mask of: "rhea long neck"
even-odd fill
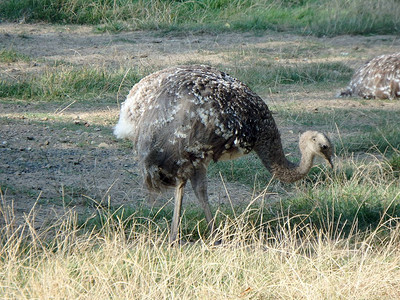
[[[301,160],[299,166],[287,160],[283,150],[279,133],[275,137],[266,139],[260,139],[255,146],[254,150],[260,158],[267,169],[278,179],[283,182],[291,183],[304,178],[308,173],[313,164],[314,154],[308,151],[301,150]]]

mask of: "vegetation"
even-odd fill
[[[115,123],[117,107],[130,88],[144,76],[159,68],[150,59],[144,64],[135,64],[129,59],[116,60],[111,64],[94,64],[28,56],[19,48],[0,49],[0,64],[6,71],[0,74],[0,129],[14,127],[17,147],[1,135],[0,144],[0,174],[23,177],[20,173],[8,173],[14,163],[21,167],[21,172],[47,170],[57,179],[64,170],[46,154],[48,143],[57,155],[55,143],[58,138],[66,140],[56,147],[70,150],[68,174],[81,171],[82,183],[71,179],[61,186],[60,197],[40,199],[41,187],[29,188],[6,181],[0,182],[0,299],[58,298],[63,299],[141,299],[145,298],[212,299],[394,299],[400,298],[400,225],[400,136],[399,132],[400,114],[398,101],[347,99],[342,107],[331,94],[347,83],[354,70],[348,62],[365,60],[365,50],[359,49],[342,56],[337,48],[331,49],[315,37],[303,42],[281,42],[277,51],[271,44],[211,50],[209,54],[225,58],[212,62],[215,66],[240,79],[265,98],[282,133],[285,150],[291,160],[298,159],[297,140],[285,140],[308,128],[329,132],[335,145],[335,169],[329,169],[322,165],[315,166],[305,180],[292,185],[283,184],[274,180],[254,154],[236,160],[211,163],[208,176],[222,186],[227,183],[252,194],[243,205],[230,202],[236,190],[227,188],[224,203],[212,205],[217,221],[218,235],[210,238],[200,205],[185,204],[180,230],[183,244],[172,248],[168,243],[169,225],[173,213],[170,205],[150,207],[144,203],[144,196],[125,195],[130,204],[113,206],[109,193],[98,195],[97,189],[101,182],[94,178],[93,188],[83,184],[86,174],[96,177],[94,170],[101,159],[90,166],[83,159],[86,151],[96,157],[100,152],[90,152],[94,142],[103,141],[106,147],[113,143],[121,155],[131,155],[131,143],[124,141],[118,142],[112,138],[111,127]],[[187,30],[217,33],[229,32],[273,30],[315,36],[349,34],[399,34],[400,8],[397,0],[194,0],[134,0],[5,0],[0,2],[0,19],[11,21],[68,24],[91,24],[97,31],[154,30],[159,37],[172,30],[178,35]],[[37,227],[35,206],[20,219],[15,216],[20,194],[36,200],[37,205],[55,204],[71,210],[54,223]],[[186,63],[206,63],[208,58],[197,51]],[[138,174],[130,170],[123,180],[136,184]],[[101,156],[112,156],[114,149],[101,148]],[[83,206],[86,212],[78,215],[72,211],[75,206]],[[42,136],[36,137],[33,125],[40,129]],[[14,161],[4,160],[11,152]],[[25,128],[22,135],[17,135],[19,128]],[[125,169],[137,167],[134,162]]]
[[[263,30],[290,31],[303,34],[326,35],[357,34],[394,34],[400,31],[400,10],[397,0],[358,0],[354,1],[344,0],[237,0],[230,1],[224,0],[197,0],[193,1],[161,0],[152,0],[148,1],[138,0],[75,0],[71,1],[61,0],[57,1],[51,0],[32,1],[28,0],[5,0],[0,3],[0,18],[8,20],[24,20],[28,22],[44,21],[54,23],[85,24],[96,25],[99,30],[110,30],[114,31],[147,29],[176,30],[244,31],[253,30]]]
[[[128,211],[99,208],[98,216],[79,225],[75,214],[67,214],[56,224],[37,230],[34,225],[34,213],[27,216],[27,221],[19,227],[13,226],[13,214],[3,195],[1,211],[6,224],[1,228],[0,275],[0,294],[2,298],[90,298],[99,297],[125,299],[168,297],[191,299],[206,298],[220,299],[233,298],[323,299],[328,298],[369,298],[371,294],[380,299],[397,297],[400,283],[399,264],[399,247],[400,235],[398,223],[400,198],[398,181],[393,181],[393,173],[386,162],[376,162],[369,164],[353,164],[347,166],[353,172],[350,177],[340,171],[332,174],[321,172],[308,188],[300,187],[291,199],[270,203],[270,187],[253,199],[247,207],[230,213],[218,212],[219,236],[224,244],[213,247],[214,239],[206,238],[204,222],[193,223],[195,210],[189,210],[182,221],[182,238],[192,242],[185,245],[173,247],[168,245],[168,226],[166,220],[171,213],[168,209]]]
[[[237,65],[232,71],[233,74],[237,73],[237,77],[250,86],[259,88],[263,86],[268,87],[273,87],[285,84],[321,84],[329,82],[345,82],[351,77],[353,70],[342,63],[336,63],[326,62],[322,63],[288,64],[287,65],[277,62],[267,62],[257,61],[253,64],[245,64]]]
[[[351,109],[337,109],[333,112],[323,111],[319,112],[310,112],[302,110],[290,109],[281,106],[276,108],[286,124],[308,127],[313,126],[325,126],[327,131],[335,131],[338,124],[343,128],[352,128],[351,135],[342,139],[336,147],[336,152],[342,154],[354,152],[377,152],[384,153],[388,152],[392,153],[396,149],[400,149],[400,137],[396,125],[400,120],[399,116],[391,111],[372,109],[367,106],[365,108]]]
[[[17,80],[0,80],[0,98],[8,98],[12,97],[22,99],[39,100],[64,100],[73,97],[93,98],[94,96],[100,99],[103,95],[111,93],[116,94],[121,88],[125,92],[137,82],[142,76],[130,68],[126,70],[121,69],[117,70],[112,69],[87,67],[80,68],[62,65],[54,68],[49,68],[38,74],[33,74],[25,76]]]
[[[122,66],[116,69],[115,67],[79,66],[68,63],[58,61],[46,63],[46,67],[41,72],[27,73],[17,78],[0,79],[0,98],[17,98],[31,101],[40,100],[57,100],[61,101],[71,98],[91,99],[95,94],[97,98],[110,95],[114,96],[118,92],[125,95],[133,85],[146,75],[154,70],[150,68],[129,68]],[[319,85],[334,82],[343,84],[352,76],[352,69],[341,63],[324,62],[320,63],[291,64],[285,65],[272,60],[266,62],[256,59],[257,53],[252,53],[255,59],[251,64],[240,63],[232,67],[230,73],[257,90],[273,87],[274,89],[281,85],[301,84],[310,85]],[[29,61],[30,58],[13,49],[0,51],[0,62],[18,62]],[[220,65],[221,70],[228,67]]]
[[[1,49],[0,52],[0,63],[10,63],[20,61],[29,61],[29,57],[26,56],[20,53],[19,53],[13,49],[9,50],[5,49]]]

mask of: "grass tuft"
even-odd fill
[[[253,65],[252,63],[244,65],[236,66],[231,72],[240,79],[251,87],[276,87],[277,85],[288,84],[321,84],[329,82],[345,82],[349,80],[352,75],[353,71],[352,69],[342,63],[317,63],[293,64],[281,64],[283,63],[257,61],[257,64]]]
[[[396,177],[400,177],[400,154],[397,152],[390,158],[389,163],[390,168],[393,172]]]
[[[21,61],[29,61],[29,57],[25,55],[20,53],[13,49],[1,49],[0,52],[0,63],[11,63]]]
[[[98,98],[106,94],[110,93],[114,94],[121,91],[125,93],[136,83],[143,77],[138,71],[129,69],[127,70],[121,69],[113,70],[109,70],[105,68],[93,68],[89,67],[77,68],[72,68],[64,66],[59,66],[54,69],[50,68],[46,69],[42,74],[36,74],[21,78],[17,81],[10,81],[4,80],[0,81],[0,98],[12,97],[29,100],[61,100],[74,97],[79,99],[83,97]]]
[[[20,20],[31,22],[46,21],[44,22],[100,25],[101,30],[119,31],[125,29],[141,30],[146,29],[180,30],[237,31],[260,30],[290,31],[296,33],[320,35],[361,34],[394,34],[400,31],[400,9],[396,0],[337,0],[333,1],[319,0],[290,1],[286,0],[240,0],[226,1],[198,0],[166,1],[160,0],[140,1],[117,0],[113,1],[105,0],[75,0],[71,1],[61,0],[57,1],[47,0],[38,1],[22,0],[5,0],[0,3],[0,17],[11,21]]]

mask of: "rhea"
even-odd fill
[[[368,99],[393,99],[400,98],[400,53],[395,53],[393,54],[381,55],[374,58],[364,65],[359,68],[354,74],[349,84],[346,89],[340,92],[339,96],[359,96]]]
[[[301,179],[308,173],[316,156],[323,157],[331,167],[332,145],[326,134],[315,131],[307,131],[300,136],[299,145],[302,157],[298,165],[288,161],[284,153],[278,128],[266,103],[246,85],[225,73],[208,66],[190,65],[165,69],[149,75],[133,86],[121,108],[119,120],[114,129],[114,134],[119,138],[126,138],[132,140],[136,150],[145,185],[151,194],[159,193],[170,187],[175,187],[175,201],[169,241],[174,242],[178,237],[184,187],[189,180],[204,211],[209,230],[214,233],[214,219],[208,202],[206,173],[209,162],[230,159],[234,159],[253,151],[257,154],[266,168],[271,172],[273,176],[281,181],[290,183]]]

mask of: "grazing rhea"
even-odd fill
[[[161,191],[166,187],[176,187],[175,204],[170,239],[173,243],[177,238],[184,187],[189,179],[204,212],[210,231],[213,232],[214,222],[208,201],[206,171],[211,160],[233,159],[248,153],[254,149],[267,169],[278,179],[285,182],[293,182],[304,177],[313,165],[313,160],[316,155],[326,159],[331,166],[332,147],[330,141],[324,134],[309,130],[301,135],[299,144],[302,155],[300,164],[296,165],[287,160],[283,151],[279,132],[270,111],[264,101],[240,81],[224,73],[207,66],[181,66],[160,71],[145,77],[131,89],[126,101],[122,104],[119,121],[114,130],[115,135],[119,138],[129,138],[134,142],[144,177],[145,186],[151,191]]]
[[[344,91],[340,92],[339,96],[359,96],[368,99],[392,99],[400,97],[400,53],[396,53],[389,55],[382,55],[374,58],[355,72],[348,87]]]

